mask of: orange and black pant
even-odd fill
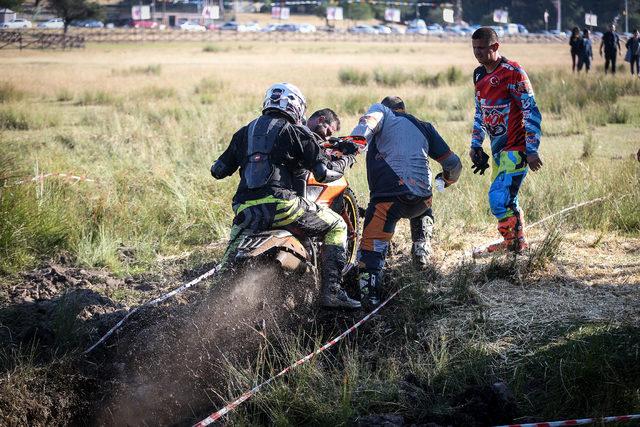
[[[386,254],[398,221],[404,218],[421,218],[430,214],[431,202],[431,197],[426,198],[406,195],[402,196],[371,198],[366,211],[364,225],[359,254],[359,265],[361,270],[379,276],[384,268]]]

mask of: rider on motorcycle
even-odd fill
[[[341,285],[342,272],[346,262],[347,227],[343,219],[336,213],[296,195],[294,184],[294,174],[301,169],[309,170],[318,182],[331,182],[342,177],[344,172],[355,160],[353,155],[343,157],[338,161],[333,161],[327,157],[310,130],[302,125],[306,108],[306,100],[298,87],[288,83],[273,84],[267,91],[263,103],[262,115],[237,131],[232,138],[229,146],[211,168],[213,178],[220,179],[230,176],[239,168],[241,179],[232,203],[235,216],[227,248],[222,263],[234,262],[238,247],[244,237],[258,231],[273,229],[284,229],[297,236],[318,237],[323,239],[321,255],[321,277],[322,285],[321,304],[325,307],[359,308],[361,303],[348,297]]]

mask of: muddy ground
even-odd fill
[[[320,329],[338,333],[365,313],[325,313],[316,307],[317,285],[308,275],[302,278],[283,277],[271,269],[254,269],[237,276],[211,279],[170,300],[132,316],[120,331],[86,357],[79,352],[94,342],[134,306],[161,295],[209,270],[214,264],[201,263],[194,270],[185,258],[163,263],[156,273],[118,279],[106,271],[76,268],[63,258],[18,276],[5,278],[0,297],[0,335],[3,378],[0,382],[0,419],[4,425],[189,425],[207,415],[238,390],[228,388],[227,377],[234,368],[252,366],[265,347],[273,346],[274,338],[303,330],[311,334]],[[574,234],[566,238],[563,252],[534,280],[523,286],[500,277],[489,278],[473,289],[474,297],[485,309],[485,318],[507,332],[494,343],[509,352],[515,338],[568,321],[613,321],[638,326],[640,317],[640,239],[616,237],[602,239],[595,235]],[[434,261],[436,269],[429,286],[444,286],[448,273],[457,267],[457,258],[438,250]],[[398,246],[391,263],[404,263],[409,254],[406,246]],[[464,324],[465,310],[443,321]],[[488,260],[474,267],[486,272]]]

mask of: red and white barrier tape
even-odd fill
[[[514,424],[499,426],[497,427],[556,427],[580,425],[584,425],[596,423],[606,423],[627,421],[634,420],[640,420],[640,414],[631,415],[615,416],[597,418],[590,418],[556,421],[536,423],[518,424]]]
[[[555,217],[584,206],[598,202],[609,198],[612,196],[606,196],[577,204],[563,209],[542,219],[535,222],[524,227],[524,230],[526,230],[539,225]],[[474,251],[483,251],[488,247],[495,244],[502,242],[502,239],[498,239],[485,244],[475,248]]]
[[[19,185],[34,182],[39,182],[43,181],[47,178],[53,177],[57,177],[78,182],[84,181],[85,182],[97,182],[97,180],[88,177],[84,175],[76,175],[69,173],[48,173],[44,174],[40,174],[33,177],[25,177],[10,184],[5,183],[4,185],[5,187]]]
[[[193,280],[173,290],[166,294],[148,302],[138,306],[129,312],[103,336],[94,344],[83,352],[83,354],[88,354],[112,335],[116,330],[120,328],[129,317],[141,309],[153,306],[158,304],[180,293],[207,278],[212,276],[221,268],[221,264],[220,264]]]
[[[237,399],[194,425],[194,427],[203,427],[211,424],[217,421],[225,415],[236,409],[241,404],[253,396],[263,387],[269,384],[278,378],[284,375],[294,368],[307,362],[317,355],[323,352],[334,345],[356,329],[368,320],[397,295],[403,290],[412,285],[406,285],[394,293],[371,312],[340,335],[329,341],[315,351],[300,359],[274,376],[244,393]]]

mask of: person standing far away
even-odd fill
[[[582,45],[582,38],[578,27],[574,27],[569,41],[571,58],[572,58],[572,72],[576,71],[577,62]]]
[[[499,52],[499,40],[495,31],[488,27],[481,27],[472,34],[472,43],[474,55],[481,66],[475,69],[473,76],[475,87],[475,114],[469,154],[473,164],[473,171],[482,175],[489,166],[489,157],[482,148],[485,133],[489,136],[493,161],[492,182],[488,194],[491,211],[498,221],[498,230],[504,239],[498,243],[480,248],[474,248],[473,255],[477,257],[495,252],[506,251],[521,252],[528,247],[524,234],[524,216],[518,200],[518,192],[529,169],[536,172],[544,165],[538,153],[541,134],[541,114],[536,105],[533,90],[526,72],[519,64],[504,57]]]
[[[638,29],[634,29],[633,36],[627,40],[626,45],[625,45],[629,52],[630,61],[630,67],[631,75],[634,76],[634,67],[635,69],[635,74],[640,78],[640,33]]]
[[[585,72],[588,73],[591,67],[592,62],[593,58],[593,54],[592,43],[590,37],[590,32],[586,27],[583,31],[583,36],[581,40],[581,47],[578,56],[578,64],[577,69],[579,73],[584,66]]]
[[[600,56],[602,57],[604,47],[605,67],[605,74],[608,74],[609,65],[611,65],[611,71],[614,76],[616,72],[616,63],[617,55],[621,55],[620,40],[618,34],[615,32],[616,28],[615,24],[609,24],[609,30],[603,34],[600,46]]]

